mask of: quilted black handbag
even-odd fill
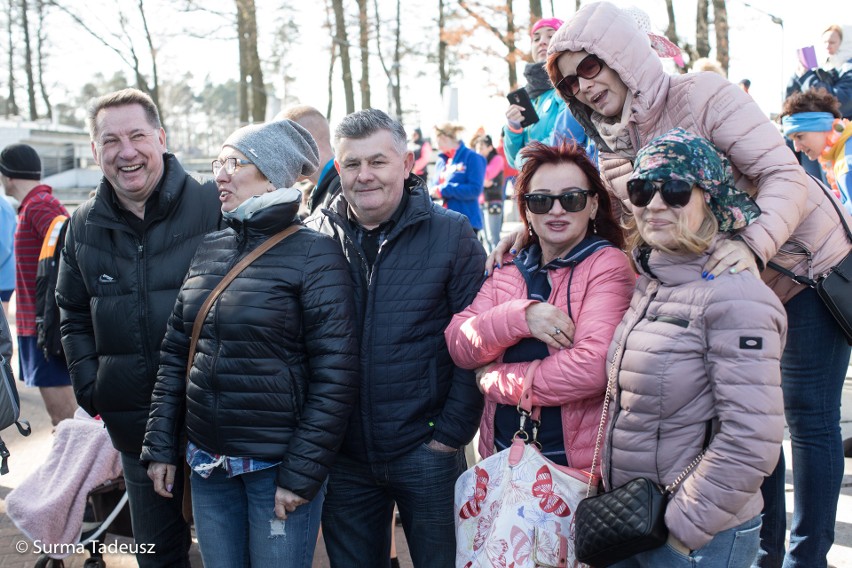
[[[634,479],[609,492],[586,498],[579,503],[575,512],[574,541],[576,558],[581,562],[594,567],[606,567],[642,552],[662,546],[668,538],[668,530],[665,524],[665,510],[669,497],[693,468],[701,461],[709,443],[712,429],[709,421],[703,450],[670,485],[663,487],[650,479],[642,477]],[[609,372],[608,384],[603,407],[604,416],[608,411],[610,402],[615,391],[617,369],[620,363],[621,345],[617,346]],[[600,429],[590,471],[594,471],[599,455],[602,431]]]
[[[577,559],[591,566],[607,566],[641,552],[662,546],[667,540],[668,530],[665,524],[665,509],[669,493],[658,484],[647,478],[636,478],[610,492],[584,499],[577,507],[575,521],[575,551]]]
[[[826,273],[814,279],[794,273],[772,262],[767,263],[767,266],[791,278],[798,283],[815,289],[818,295],[834,318],[846,337],[848,343],[852,346],[852,251],[840,263],[833,267]],[[815,179],[835,209],[845,230],[848,239],[852,242],[852,231],[847,223],[839,204],[826,186],[819,179]]]

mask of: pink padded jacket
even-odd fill
[[[798,274],[808,274],[808,255],[812,255],[813,274],[821,274],[842,260],[852,248],[839,223],[837,214],[817,184],[805,174],[775,126],[769,121],[751,97],[719,75],[709,72],[670,76],[664,72],[660,59],[651,48],[647,35],[640,31],[631,17],[607,1],[587,5],[561,27],[551,40],[548,53],[585,51],[597,55],[618,74],[633,96],[629,121],[629,132],[634,152],[653,139],[675,127],[681,127],[709,140],[731,161],[737,186],[753,195],[764,214],[739,234],[764,265],[769,259]],[[632,171],[632,161],[612,153],[598,135],[590,117],[591,109],[574,99],[568,102],[571,112],[598,145],[602,174],[616,195],[626,200],[626,181]],[[771,269],[763,271],[763,279],[784,303],[804,288]]]
[[[617,398],[611,414],[604,459],[605,482],[614,488],[642,475],[663,484],[671,484],[702,450],[708,424],[714,429],[706,454],[671,497],[666,513],[666,524],[673,535],[691,549],[701,548],[716,534],[760,515],[762,507],[761,484],[777,463],[784,425],[780,364],[786,333],[786,314],[777,296],[750,273],[724,274],[711,282],[700,278],[706,255],[670,255],[652,252],[622,321],[618,326],[607,358],[618,368]]]
[[[600,420],[606,381],[605,358],[615,328],[627,307],[635,282],[635,276],[624,253],[612,247],[597,251],[574,268],[570,283],[570,302],[576,328],[572,347],[558,351],[551,349],[549,356],[542,360],[520,363],[500,363],[504,351],[524,338],[531,337],[525,317],[525,309],[536,300],[527,299],[527,288],[523,276],[513,264],[507,264],[487,279],[471,305],[453,317],[445,333],[450,354],[457,365],[472,370],[497,360],[498,379],[486,392],[486,402],[480,428],[480,452],[483,457],[494,453],[494,419],[496,404],[518,404],[525,380],[533,380],[532,393],[534,406],[561,406],[564,443],[569,465],[579,468],[590,468]],[[550,271],[552,288],[549,302],[567,312],[570,267]]]

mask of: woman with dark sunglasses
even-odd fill
[[[701,273],[706,279],[718,277],[723,273],[750,270],[759,275],[783,302],[791,326],[782,364],[786,419],[790,428],[794,466],[794,508],[789,551],[785,554],[785,459],[763,486],[766,504],[759,566],[825,568],[827,553],[833,542],[834,524],[844,465],[840,427],[840,402],[850,351],[842,331],[815,291],[767,267],[770,260],[797,274],[825,274],[852,250],[831,203],[814,180],[808,179],[776,129],[749,95],[717,74],[705,72],[671,76],[666,73],[645,32],[640,30],[631,14],[607,2],[586,3],[552,38],[548,53],[548,73],[574,115],[598,146],[600,167],[609,189],[630,208],[626,183],[640,147],[676,126],[709,140],[731,162],[736,186],[754,197],[764,214],[713,249]],[[498,253],[510,248],[501,244]]]
[[[644,552],[613,565],[618,568],[647,568],[687,566],[706,568],[750,568],[759,550],[762,502],[760,486],[776,465],[784,427],[780,366],[787,321],[781,301],[751,272],[723,273],[715,280],[702,279],[705,262],[715,249],[724,244],[729,234],[757,222],[761,211],[747,193],[735,187],[729,165],[708,141],[679,128],[662,135],[640,151],[628,187],[637,229],[630,241],[630,250],[639,275],[630,305],[616,331],[607,356],[615,382],[604,453],[604,484],[615,488],[641,476],[672,489],[664,520],[669,532],[667,545]]]
[[[596,169],[580,146],[564,144],[554,148],[535,141],[522,152],[525,162],[515,186],[519,214],[530,235],[530,244],[507,266],[488,279],[471,305],[453,318],[445,333],[451,356],[459,367],[477,370],[478,387],[485,394],[486,406],[481,422],[479,452],[486,457],[509,446],[519,426],[517,406],[525,383],[532,385],[533,406],[542,407],[537,439],[545,456],[557,464],[590,469],[599,425],[606,382],[605,357],[615,328],[626,308],[635,279],[623,249],[623,232],[613,217],[610,200]]]

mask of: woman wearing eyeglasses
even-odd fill
[[[353,324],[355,308],[347,262],[335,241],[303,227],[272,247],[243,270],[220,295],[204,318],[188,378],[187,361],[194,322],[204,302],[233,266],[268,239],[295,224],[302,194],[293,185],[300,176],[310,175],[318,166],[318,149],[310,134],[296,123],[286,120],[241,128],[227,139],[212,166],[227,229],[207,235],[194,257],[169,321],[163,345],[142,454],[157,493],[170,498],[175,470],[185,460],[191,470],[192,511],[205,567],[268,566],[310,568],[317,538],[328,470],[340,445],[357,390],[358,344]],[[185,431],[186,448],[179,442]]]
[[[541,408],[541,424],[537,437],[545,456],[558,464],[585,469],[591,466],[606,384],[605,357],[612,335],[626,308],[635,280],[625,253],[622,232],[613,217],[609,197],[597,171],[582,148],[564,143],[556,148],[535,141],[522,151],[525,161],[515,186],[520,217],[530,234],[530,243],[510,264],[487,279],[471,305],[453,318],[445,333],[450,353],[458,366],[477,370],[478,385],[487,400],[481,422],[479,452],[486,457],[509,446],[520,422],[516,408],[525,383],[532,384],[533,405]]]
[[[616,381],[604,453],[604,483],[611,489],[643,476],[665,487],[684,477],[673,490],[664,515],[669,534],[668,544],[613,565],[619,568],[649,568],[682,566],[750,568],[759,549],[762,501],[760,486],[776,465],[784,424],[779,362],[784,344],[786,317],[781,301],[751,272],[722,273],[718,279],[701,278],[706,261],[730,233],[755,223],[762,212],[748,195],[735,187],[729,165],[708,141],[679,128],[658,137],[637,153],[635,170],[626,186],[637,228],[628,245],[639,275],[629,307],[616,331],[608,356]]]
[[[707,279],[748,270],[760,275],[784,304],[790,324],[789,338],[782,362],[785,409],[792,445],[795,506],[786,566],[826,567],[826,555],[833,542],[834,522],[844,466],[840,428],[840,400],[851,349],[838,325],[816,292],[767,267],[770,260],[797,274],[823,274],[841,261],[852,248],[832,206],[814,180],[809,180],[775,129],[751,97],[716,73],[693,73],[671,76],[666,73],[645,32],[639,30],[632,15],[608,2],[587,3],[553,36],[548,53],[547,73],[577,120],[598,146],[601,172],[613,194],[627,203],[627,180],[640,147],[672,128],[680,127],[710,141],[731,162],[736,186],[753,196],[764,214],[713,249],[701,273]],[[780,567],[785,555],[785,463],[783,455],[776,470],[764,486],[765,512],[760,566]],[[501,245],[498,253],[510,247]]]

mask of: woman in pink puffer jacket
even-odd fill
[[[712,568],[750,568],[759,550],[762,502],[760,486],[776,465],[784,424],[779,360],[785,343],[786,317],[779,299],[751,272],[724,273],[712,281],[700,277],[707,259],[724,241],[723,235],[756,221],[761,211],[747,195],[734,187],[728,166],[708,141],[677,128],[651,142],[638,153],[635,171],[627,187],[638,230],[630,246],[640,276],[629,308],[615,334],[609,351],[615,394],[604,453],[604,482],[611,488],[645,476],[662,485],[672,484],[685,471],[687,477],[674,488],[664,516],[670,539],[665,546],[636,555],[615,565],[621,568],[653,568],[685,565]],[[704,450],[703,456],[693,468],[689,467]]]
[[[677,126],[709,140],[731,163],[736,187],[753,196],[763,213],[756,221],[715,245],[701,271],[705,279],[716,278],[727,272],[760,271],[761,277],[782,301],[789,321],[788,341],[781,362],[786,420],[789,426],[793,459],[794,508],[789,551],[784,550],[786,517],[784,491],[786,463],[783,458],[763,486],[765,505],[759,566],[823,568],[833,540],[835,516],[844,466],[840,429],[840,399],[851,350],[841,330],[814,290],[804,287],[766,266],[770,260],[798,274],[823,274],[841,261],[852,249],[829,200],[814,180],[807,177],[775,128],[749,96],[717,74],[703,73],[669,76],[631,14],[605,1],[586,5],[551,38],[547,71],[575,117],[599,147],[601,171],[616,196],[626,198],[626,182],[639,149],[657,136]]]
[[[534,142],[522,151],[525,163],[516,183],[519,213],[532,235],[532,243],[511,263],[487,280],[470,306],[453,317],[445,333],[450,354],[459,367],[478,370],[477,379],[486,401],[480,432],[480,453],[486,457],[509,446],[520,421],[517,408],[524,385],[531,385],[532,405],[542,408],[538,438],[545,456],[558,464],[583,469],[590,468],[600,421],[606,382],[605,358],[615,327],[626,309],[635,278],[623,251],[623,235],[613,217],[608,196],[597,171],[580,147],[565,145],[555,148]]]

